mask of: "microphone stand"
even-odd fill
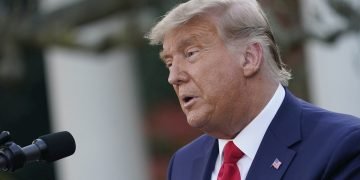
[[[11,142],[11,137],[9,132],[7,131],[2,131],[0,134],[0,171],[8,171],[13,172],[18,169],[23,167],[26,161],[26,157],[21,147],[12,141]]]

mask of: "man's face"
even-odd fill
[[[186,24],[167,33],[164,38],[163,49],[161,53],[161,57],[169,69],[169,74],[168,81],[173,87],[178,97],[182,109],[186,115],[188,123],[192,126],[201,129],[210,134],[216,134],[219,128],[223,130],[231,127],[238,119],[236,119],[244,108],[244,103],[242,101],[244,94],[242,91],[246,86],[241,64],[243,61],[242,53],[228,50],[223,41],[218,35],[216,28],[209,18],[200,18],[192,20]]]

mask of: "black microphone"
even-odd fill
[[[14,171],[22,167],[26,163],[41,161],[51,162],[67,157],[71,155],[75,152],[76,146],[75,141],[72,135],[66,131],[62,131],[64,132],[59,132],[42,136],[35,140],[34,140],[32,144],[22,148],[14,143],[12,142],[7,142],[0,152],[0,168],[4,171]]]

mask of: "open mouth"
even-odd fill
[[[186,96],[182,98],[184,108],[188,109],[188,108],[192,107],[192,106],[196,101],[194,100],[198,97],[192,96]]]
[[[183,98],[183,101],[186,103],[190,102],[194,97],[190,96],[187,96]]]

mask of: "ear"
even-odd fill
[[[261,64],[263,63],[263,49],[261,45],[261,44],[256,42],[256,43],[249,44],[246,49],[244,55],[244,61],[242,65],[243,69],[244,76],[246,77],[250,77],[256,74],[260,69]]]

